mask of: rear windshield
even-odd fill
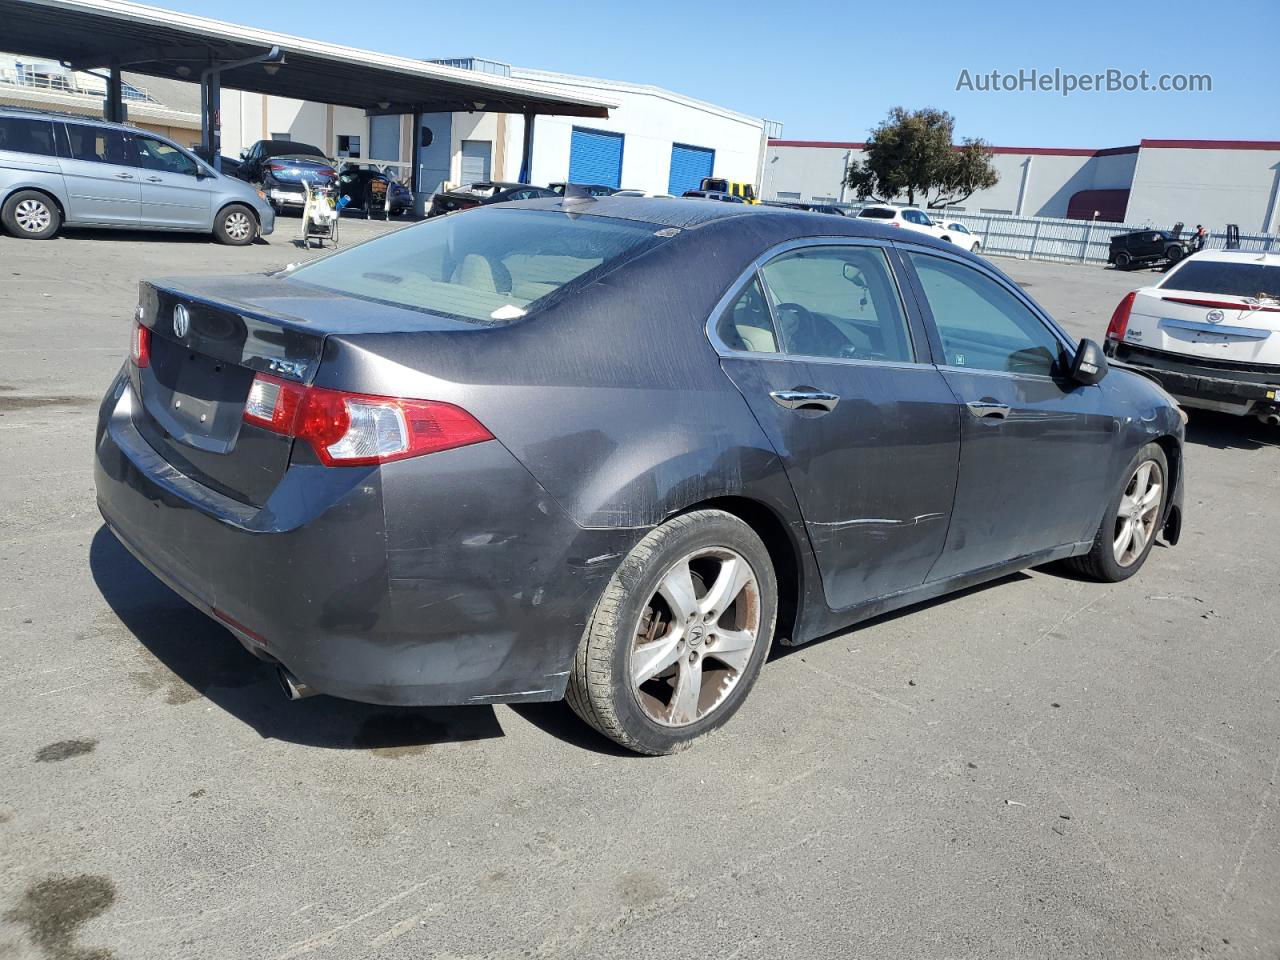
[[[862,218],[881,219],[894,219],[895,213],[893,210],[884,208],[866,208],[858,216]]]
[[[1257,263],[1190,259],[1183,266],[1163,280],[1159,287],[1177,290],[1256,298],[1280,299],[1280,266]]]
[[[435,219],[379,238],[297,269],[289,277],[294,281],[359,298],[491,325],[511,322],[544,307],[573,289],[579,288],[659,244],[674,233],[657,225],[548,211],[482,208]]]

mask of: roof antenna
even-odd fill
[[[594,202],[597,198],[593,195],[585,188],[578,184],[568,183],[565,187],[564,198],[567,202],[568,200],[579,201],[589,201]]]

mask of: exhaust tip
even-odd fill
[[[279,665],[276,672],[278,680],[287,698],[294,701],[304,699],[314,695],[318,692],[300,680],[285,667]]]
[[[1280,413],[1274,412],[1261,412],[1257,414],[1257,419],[1261,422],[1271,427],[1280,426]]]

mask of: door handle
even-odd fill
[[[773,390],[770,394],[771,398],[779,405],[789,410],[813,409],[820,409],[826,412],[834,410],[839,400],[839,396],[831,393],[812,389]]]
[[[163,182],[163,178],[155,177],[147,177],[148,182],[159,183]]]
[[[121,179],[134,179],[133,175],[125,173],[117,173],[114,177]]]
[[[991,400],[968,401],[966,405],[972,415],[980,419],[994,419],[1003,420],[1007,418],[1010,412],[1010,406]]]

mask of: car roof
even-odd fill
[[[579,214],[650,223],[661,226],[694,229],[721,221],[738,220],[760,234],[770,245],[795,237],[848,236],[900,241],[936,247],[958,256],[969,257],[968,253],[952,244],[918,232],[905,236],[899,230],[871,221],[783,207],[720,202],[710,203],[694,198],[647,198],[610,195],[605,197],[564,199],[559,197],[544,198],[488,207],[493,210],[513,209],[563,211]]]
[[[101,118],[87,115],[60,111],[0,105],[0,115],[8,115],[31,119],[68,120],[83,124],[115,129],[131,133],[145,133],[150,134],[154,132],[132,125],[107,121]]]
[[[1266,266],[1280,266],[1280,252],[1243,251],[1237,250],[1202,250],[1183,260],[1184,263],[1193,259],[1197,261],[1210,261],[1234,263],[1254,263]]]

